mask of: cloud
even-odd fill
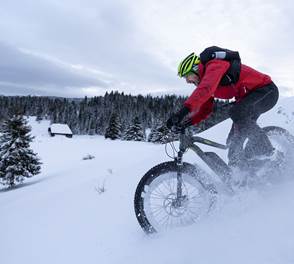
[[[102,80],[93,77],[86,76],[69,65],[59,63],[55,63],[47,59],[35,55],[28,52],[24,52],[16,48],[0,42],[0,81],[3,85],[7,85],[11,87],[22,87],[22,92],[27,87],[29,93],[37,89],[41,93],[49,94],[45,87],[55,87],[59,90],[58,94],[64,93],[63,89],[71,87],[71,90],[89,86],[94,86],[104,88],[108,85]]]
[[[0,12],[4,19],[0,23],[0,29],[3,30],[2,38],[6,39],[8,43],[29,51],[33,54],[40,54],[44,57],[53,57],[73,65],[79,65],[83,68],[92,68],[98,71],[107,73],[113,77],[108,81],[109,89],[116,89],[121,90],[125,88],[127,92],[138,93],[142,92],[147,93],[151,91],[150,87],[159,86],[163,84],[172,87],[176,78],[173,72],[161,62],[159,58],[150,55],[146,50],[146,44],[139,43],[140,33],[136,27],[136,22],[132,20],[131,14],[125,2],[121,1],[102,3],[95,1],[86,1],[80,6],[77,1],[43,1],[39,2],[29,1],[19,3],[13,0],[4,5]],[[86,80],[84,86],[94,86]],[[49,70],[47,79],[51,79],[51,74]],[[46,74],[44,70],[43,80],[46,80]],[[66,77],[58,83],[66,82]]]
[[[12,83],[26,87],[32,86],[42,90],[38,92],[46,94],[48,89],[55,91],[52,87],[61,87],[62,93],[88,95],[98,94],[113,89],[132,93],[173,92],[186,92],[186,84],[176,76],[177,63],[191,51],[199,52],[209,45],[217,45],[239,50],[241,54],[243,62],[260,70],[265,70],[273,76],[278,84],[294,86],[294,82],[292,78],[294,54],[291,46],[294,39],[292,19],[294,13],[292,1],[284,0],[277,2],[273,0],[249,0],[245,2],[235,1],[228,3],[223,0],[211,0],[209,4],[193,2],[188,5],[176,0],[163,1],[149,0],[141,0],[135,3],[130,0],[112,0],[108,1],[86,0],[82,1],[76,0],[43,0],[39,1],[29,0],[23,1],[9,0],[1,4],[0,40],[8,45],[0,44],[0,55],[9,56],[14,59],[7,59],[1,63],[0,81]],[[278,73],[276,64],[280,68]]]
[[[260,70],[268,69],[268,73],[273,75],[278,83],[286,83],[286,73],[288,77],[287,85],[290,79],[292,79],[292,93],[294,96],[294,80],[289,73],[294,71],[293,63],[288,63],[294,61],[294,51],[292,47],[294,40],[294,29],[293,24],[294,6],[293,1],[282,0],[278,2],[274,0],[265,1],[261,0],[235,1],[214,0],[207,2],[183,4],[181,1],[173,0],[165,1],[147,0],[143,0],[132,6],[137,26],[146,33],[144,40],[150,40],[148,48],[150,53],[162,58],[163,61],[172,68],[176,68],[177,64],[181,59],[192,51],[200,53],[205,47],[212,45],[216,45],[237,50],[240,52],[243,62]],[[285,74],[278,74],[277,69]]]

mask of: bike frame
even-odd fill
[[[213,171],[219,176],[223,183],[228,183],[231,177],[232,172],[230,167],[214,152],[205,152],[198,146],[194,143],[199,143],[203,144],[220,149],[226,150],[228,147],[225,145],[197,136],[193,136],[187,135],[185,129],[182,129],[180,134],[179,143],[179,150],[175,159],[175,161],[179,167],[183,164],[183,156],[187,149],[190,149],[195,152],[195,154],[199,156],[208,166]],[[183,200],[182,193],[182,184],[183,180],[182,179],[181,170],[178,170],[177,175],[177,200],[180,207],[181,200]]]

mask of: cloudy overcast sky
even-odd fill
[[[194,89],[177,77],[177,66],[180,60],[193,51],[200,53],[206,46],[215,45],[239,51],[244,63],[271,75],[273,79],[281,89],[283,95],[294,95],[294,29],[294,0],[248,0],[244,1],[236,0],[185,1],[175,0],[110,0],[106,1],[96,0],[0,0],[0,94],[9,95],[45,95],[75,97],[102,95],[107,91],[116,90],[134,94],[160,94],[167,93],[188,94]]]

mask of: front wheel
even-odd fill
[[[158,232],[178,227],[192,224],[210,211],[215,201],[216,191],[211,185],[204,183],[204,177],[205,172],[188,163],[184,163],[181,165],[177,165],[176,162],[166,162],[158,165],[149,170],[143,177],[139,183],[136,190],[134,202],[135,211],[138,222],[146,233],[151,233]]]

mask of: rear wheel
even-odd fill
[[[279,151],[286,155],[290,152],[292,152],[294,147],[294,136],[290,134],[287,130],[280,127],[272,126],[267,126],[269,127],[264,127],[263,129],[266,133],[274,148]],[[245,153],[248,152],[248,156],[252,156],[252,151],[254,154],[254,150],[256,147],[253,142],[249,141],[247,142],[245,149]]]
[[[294,146],[294,136],[291,134],[285,129],[280,127],[274,126],[267,126],[269,127],[264,127],[263,129],[267,134],[269,137],[271,141],[276,141],[281,142],[278,144],[287,145],[286,147],[291,148],[293,148]],[[275,142],[272,143],[275,144]]]
[[[187,163],[178,166],[175,162],[165,162],[154,167],[147,172],[140,181],[136,190],[134,202],[136,217],[141,226],[146,233],[151,233],[158,232],[182,226],[189,225],[195,222],[210,211],[215,201],[216,193],[215,189],[210,185],[204,184],[204,172],[192,165]]]
[[[287,130],[280,127],[272,126],[267,127],[263,128],[266,132],[273,146],[283,157],[282,161],[280,165],[281,168],[288,167],[288,164],[289,165],[293,163],[294,153],[294,136],[290,134]]]
[[[266,133],[268,136],[274,148],[278,151],[283,154],[284,158],[284,162],[287,163],[288,160],[292,161],[293,156],[294,152],[294,136],[290,134],[287,130],[280,127],[272,126],[267,127],[263,128]]]
[[[280,127],[272,126],[267,127],[262,128],[266,133],[270,141],[275,149],[275,153],[271,156],[269,158],[253,160],[253,163],[256,162],[256,168],[258,168],[255,172],[251,180],[255,184],[257,183],[266,184],[279,182],[287,178],[288,172],[291,166],[293,170],[294,147],[294,137],[286,130]],[[255,167],[252,165],[253,169]]]

